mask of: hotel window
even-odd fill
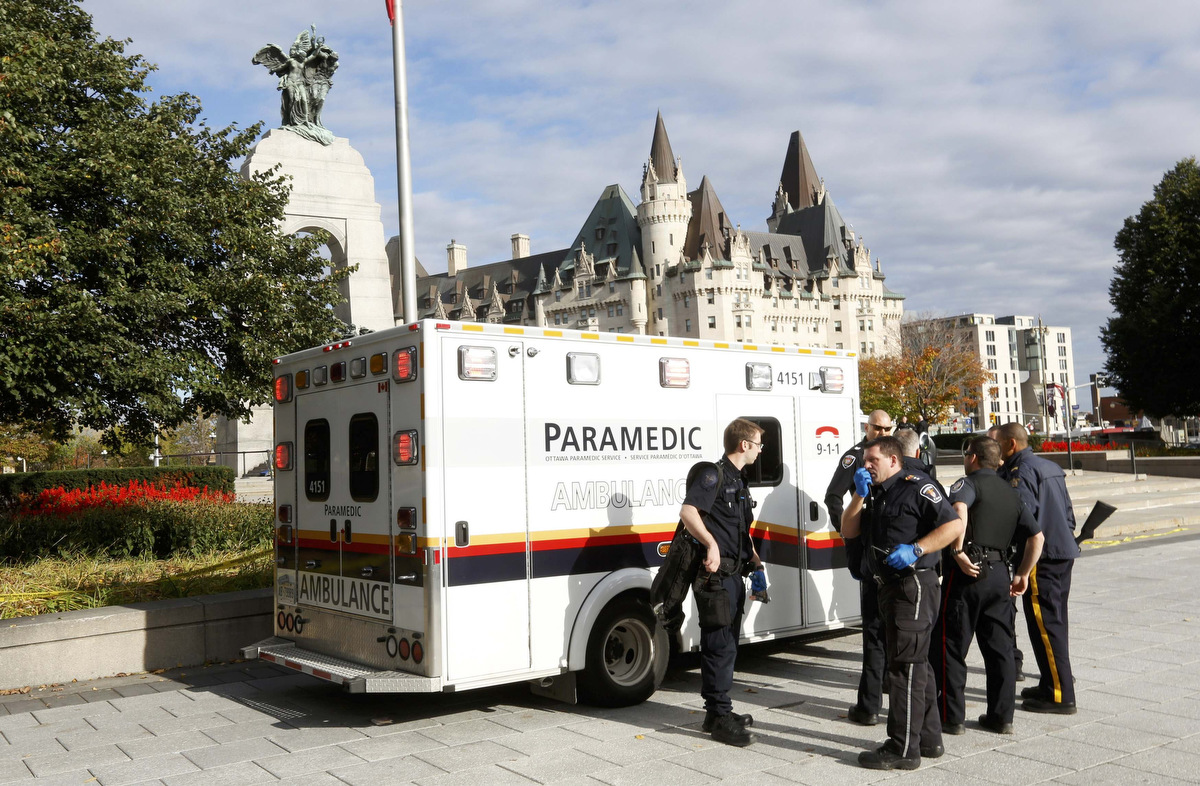
[[[708,316],[708,328],[716,328],[716,323],[715,316]]]
[[[992,356],[996,356],[996,349],[994,344],[986,344],[986,351],[987,355]]]
[[[690,307],[690,298],[689,296],[685,296],[683,300],[683,303],[685,308]]]
[[[707,296],[707,302],[710,306],[715,304],[715,294],[710,292]]]
[[[616,307],[616,312],[617,316],[622,316],[623,314],[623,304],[618,304]]]
[[[834,332],[842,332],[842,321],[834,321]]]
[[[735,327],[739,327],[738,328],[742,327],[742,318],[739,314],[738,316],[735,316]]]
[[[610,306],[609,308],[608,306],[607,313],[608,317],[613,317],[615,312],[614,307]]]
[[[692,323],[691,319],[685,319],[685,332],[691,333],[692,329]]]

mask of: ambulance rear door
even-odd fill
[[[299,461],[297,577],[297,605],[390,622],[392,618],[391,506],[386,478],[388,451],[388,386],[370,378],[359,381],[349,377],[346,360],[331,363],[328,371],[314,369],[314,380],[327,379],[322,389],[297,398],[297,433]]]

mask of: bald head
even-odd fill
[[[872,440],[885,436],[889,436],[892,431],[892,421],[890,415],[884,410],[877,409],[871,412],[868,418],[866,426],[866,439]]]

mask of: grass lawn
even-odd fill
[[[0,565],[0,620],[73,610],[270,587],[273,580],[273,567],[270,549],[214,552],[198,557],[178,557],[162,560],[143,558],[110,558],[91,556],[48,557],[15,565]]]

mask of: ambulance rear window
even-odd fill
[[[349,488],[351,497],[357,501],[373,501],[378,497],[379,481],[379,432],[377,416],[372,413],[363,413],[352,416],[349,425]]]
[[[752,487],[777,486],[782,482],[784,475],[784,468],[782,460],[783,434],[780,422],[776,418],[765,417],[743,416],[765,430],[762,435],[763,449],[757,461],[745,469],[748,484]]]
[[[306,497],[310,500],[321,501],[328,499],[330,491],[330,430],[328,421],[320,419],[311,421],[305,425],[304,436],[304,485]]]

